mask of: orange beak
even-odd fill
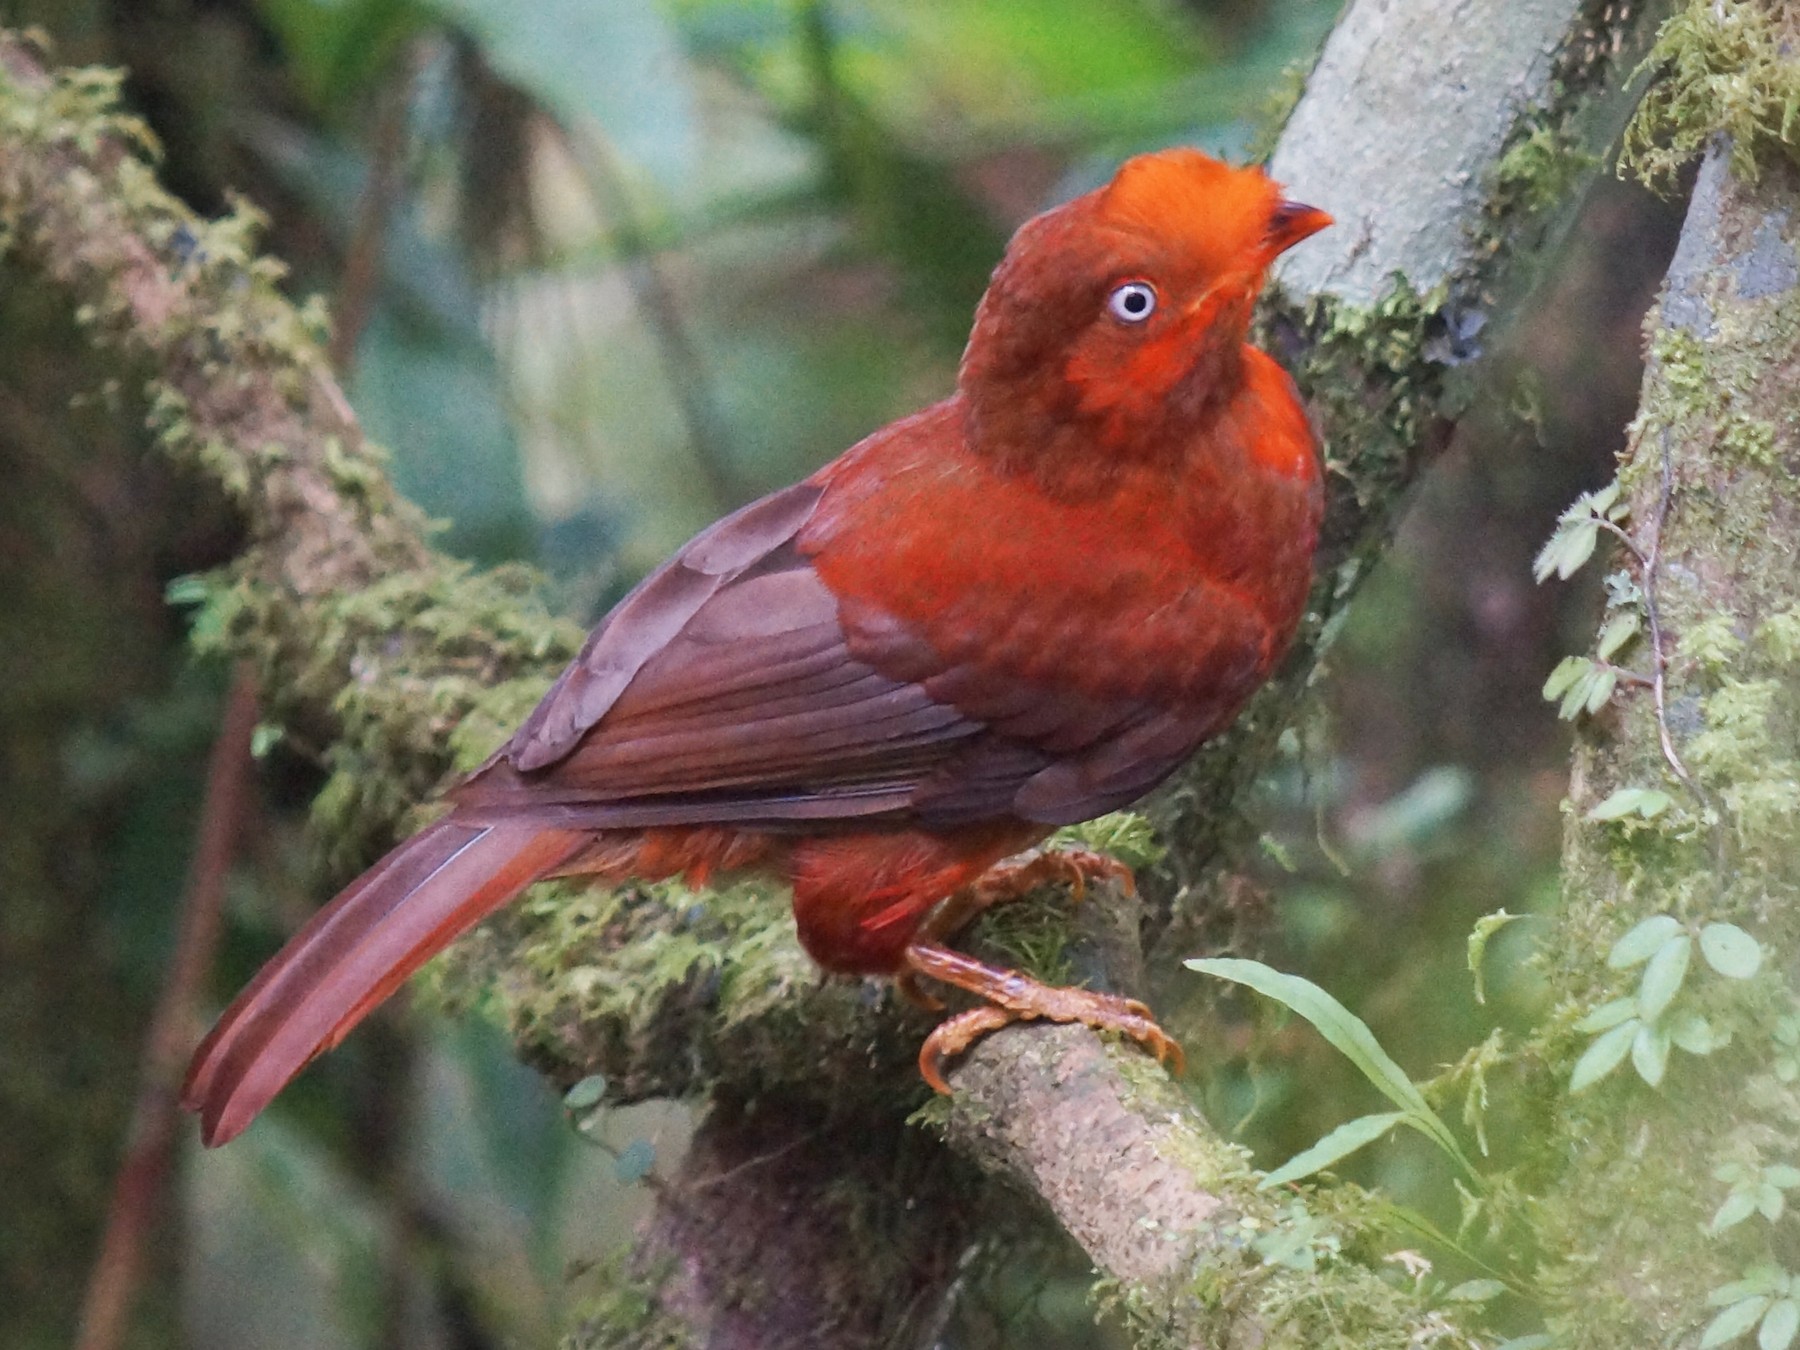
[[[1282,253],[1333,223],[1333,217],[1323,210],[1291,200],[1283,200],[1278,202],[1271,216],[1267,234],[1267,242],[1271,257]]]

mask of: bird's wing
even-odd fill
[[[503,814],[515,807],[572,827],[630,827],[708,823],[794,823],[888,815],[905,810],[916,787],[986,728],[912,678],[893,678],[851,654],[835,598],[793,542],[823,490],[803,483],[756,502],[698,536],[616,607],[508,745],[457,793],[458,804],[473,814]],[[913,665],[941,666],[921,644]]]
[[[541,823],[575,829],[731,824],[778,829],[901,817],[940,829],[1004,816],[1052,825],[1089,818],[1136,799],[1177,767],[1221,720],[1219,704],[1172,711],[1138,689],[1083,693],[1068,679],[1024,678],[1004,657],[997,663],[977,649],[951,661],[916,631],[870,603],[839,600],[796,541],[828,488],[813,481],[762,498],[698,536],[616,607],[510,742],[456,794],[459,807],[472,818],[528,812]],[[1219,631],[1234,634],[1251,620],[1237,615]],[[1020,595],[1012,603],[1041,605],[1047,597]],[[1228,645],[1254,646],[1247,635]]]

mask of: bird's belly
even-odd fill
[[[903,968],[905,950],[933,908],[947,896],[978,878],[997,862],[1041,842],[1051,832],[1044,826],[1003,818],[950,831],[905,830],[819,836],[796,840],[787,860],[798,936],[808,953],[822,968],[841,973],[892,976]]]

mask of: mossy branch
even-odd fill
[[[152,426],[166,451],[218,481],[243,513],[249,544],[231,569],[198,589],[206,607],[196,632],[202,646],[251,663],[270,719],[319,746],[337,773],[322,801],[324,833],[342,866],[364,858],[452,767],[453,732],[468,740],[505,731],[500,717],[522,701],[511,680],[542,681],[574,652],[580,632],[548,615],[521,571],[477,573],[430,548],[424,516],[392,490],[385,452],[365,439],[320,346],[327,319],[318,303],[296,307],[278,291],[282,267],[255,251],[258,216],[245,202],[220,221],[203,221],[156,182],[150,133],[117,107],[118,73],[92,70],[46,72],[24,41],[0,33],[0,244],[65,288],[80,320],[133,368],[148,371],[143,391]]]

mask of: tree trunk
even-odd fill
[[[1706,1298],[1759,1264],[1794,1265],[1789,1220],[1777,1223],[1779,1193],[1792,1178],[1763,1169],[1800,1162],[1800,1093],[1795,1084],[1794,974],[1800,938],[1800,590],[1800,170],[1782,150],[1755,155],[1756,181],[1733,166],[1730,145],[1717,140],[1706,155],[1659,311],[1653,317],[1642,405],[1620,473],[1635,555],[1615,559],[1615,614],[1648,614],[1634,590],[1652,603],[1668,667],[1659,723],[1655,689],[1627,684],[1587,725],[1575,751],[1564,856],[1563,906],[1543,952],[1562,1003],[1537,1047],[1558,1075],[1545,1156],[1556,1160],[1540,1192],[1553,1325],[1568,1346],[1690,1345],[1719,1309]],[[1599,1031],[1604,1013],[1580,1028],[1576,1021],[1614,998],[1661,1000],[1646,984],[1670,979],[1680,948],[1691,953],[1673,1003],[1637,1031]],[[1568,1095],[1562,1073],[1603,1034],[1632,1040],[1637,1052],[1587,1090]],[[1741,926],[1761,945],[1761,968],[1750,978],[1726,956],[1723,976],[1706,957],[1719,952],[1720,922]],[[1732,1043],[1699,1056],[1674,1047],[1659,1086],[1650,1086],[1667,1031],[1684,1025],[1698,1047],[1694,1015]],[[1669,954],[1627,964],[1613,944],[1636,925],[1659,914],[1680,923],[1644,933],[1670,946]],[[1735,1188],[1765,1208],[1714,1232],[1708,1228]],[[1658,659],[1646,635],[1615,659],[1652,676]],[[1628,789],[1651,789],[1662,797],[1616,797]]]

